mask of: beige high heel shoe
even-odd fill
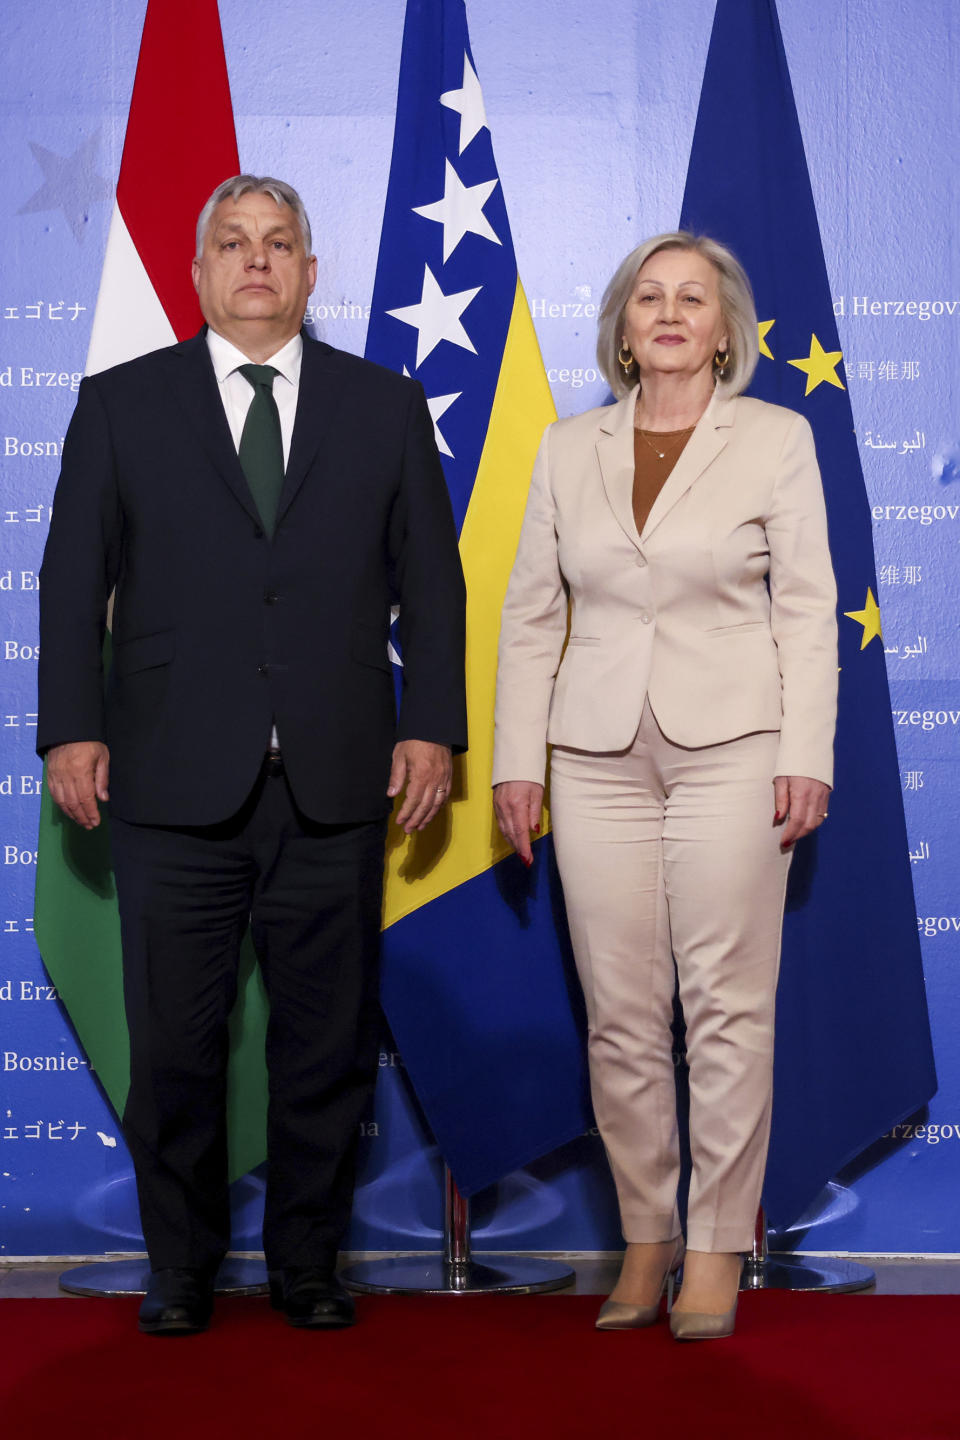
[[[725,1338],[733,1334],[739,1294],[739,1285],[743,1269],[742,1257],[738,1274],[738,1288],[733,1304],[727,1311],[717,1314],[693,1312],[680,1312],[671,1308],[670,1319],[670,1328],[673,1338],[679,1341],[692,1341]]]
[[[682,1264],[685,1246],[682,1236],[677,1241],[675,1250],[662,1281],[656,1301],[651,1304],[643,1305],[616,1301],[609,1299],[603,1303],[596,1319],[595,1328],[602,1330],[618,1330],[648,1327],[656,1322],[659,1316],[660,1302],[666,1290],[669,1310],[672,1305],[676,1274]]]

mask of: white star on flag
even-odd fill
[[[457,392],[450,394],[431,398],[427,397],[428,408],[434,424],[435,435],[439,451],[451,458],[455,458],[439,428],[438,421],[455,400],[459,398],[462,392]]]
[[[431,398],[427,396],[427,403],[429,412],[434,425],[435,437],[438,449],[442,453],[452,458],[456,458],[446,441],[439,428],[438,421],[450,406],[464,392],[455,392],[455,393]],[[405,364],[402,371],[403,375],[410,379],[410,373]]]
[[[388,658],[392,663],[402,667],[403,665],[403,660],[393,644],[392,640],[388,639],[387,650]],[[390,622],[391,628],[396,621],[399,615],[399,606],[392,606],[390,612]]]
[[[420,303],[387,311],[387,314],[418,330],[416,366],[417,370],[441,341],[446,340],[475,354],[477,350],[460,322],[460,317],[483,287],[478,287],[449,295],[443,293],[429,267],[425,265]]]
[[[461,117],[460,124],[459,153],[462,154],[481,129],[487,126],[485,111],[480,83],[465,52],[464,57],[464,69],[462,89],[444,92],[439,99],[441,104],[459,113]]]
[[[484,206],[499,182],[496,178],[470,187],[464,186],[451,163],[445,159],[445,190],[442,199],[428,205],[413,208],[415,213],[443,225],[443,261],[447,260],[467,233],[473,233],[500,245],[500,240],[483,213]]]

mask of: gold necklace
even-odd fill
[[[666,434],[672,432],[648,432],[635,425],[636,432],[660,460],[666,459],[667,452],[672,448],[668,445],[661,451],[648,436],[652,434]],[[692,434],[696,426],[694,425],[680,431],[671,433],[676,437],[672,443],[678,445],[682,440]]]

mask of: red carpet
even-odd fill
[[[759,1436],[780,1440],[862,1437],[866,1440],[956,1440],[960,1435],[960,1296],[874,1297],[791,1295],[770,1292],[742,1296],[737,1335],[728,1341],[682,1346],[672,1341],[664,1323],[644,1332],[601,1334],[591,1328],[599,1302],[595,1297],[363,1297],[357,1302],[362,1323],[352,1330],[323,1334],[292,1331],[261,1299],[220,1301],[209,1333],[186,1339],[142,1337],[135,1331],[136,1300],[0,1300],[0,1433],[9,1440],[186,1440],[260,1436],[267,1440],[479,1440],[635,1440],[721,1440]]]

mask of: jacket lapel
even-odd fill
[[[726,446],[730,429],[734,422],[736,400],[720,398],[715,390],[707,408],[653,504],[647,517],[640,540],[645,541]],[[632,438],[631,434],[631,461],[632,465]]]
[[[632,544],[639,547],[639,537],[633,515],[634,454],[633,423],[637,392],[635,387],[616,404],[605,409],[600,420],[601,434],[596,445],[602,480],[607,499],[619,524]]]
[[[324,434],[328,432],[337,410],[341,381],[331,360],[335,353],[327,344],[314,340],[303,331],[303,347],[297,405],[288,463],[277,511],[278,524],[298,493],[314,460]]]
[[[260,518],[235,449],[207,347],[205,327],[198,335],[172,348],[167,353],[171,360],[167,368],[168,382],[179,406],[196,435],[197,440],[235,497],[254,521],[259,524]]]

